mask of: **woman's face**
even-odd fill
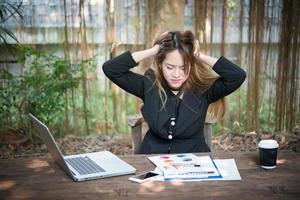
[[[164,60],[162,64],[162,72],[165,79],[167,83],[171,90],[176,91],[180,90],[180,89],[183,84],[187,79],[189,75],[189,71],[186,75],[185,72],[185,68],[183,59],[181,55],[178,50],[175,50],[171,52],[167,54],[166,53],[166,58]]]

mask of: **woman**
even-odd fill
[[[143,154],[162,153],[179,153],[202,152],[209,152],[210,150],[205,141],[203,133],[204,124],[208,108],[210,113],[215,117],[223,117],[225,110],[224,97],[237,89],[243,82],[246,76],[245,72],[242,69],[223,57],[217,59],[200,53],[196,47],[196,42],[194,36],[191,31],[179,32],[166,32],[158,38],[152,48],[132,53],[128,51],[104,63],[103,70],[107,77],[113,82],[126,91],[142,99],[144,104],[141,110],[145,121],[149,124],[149,129],[144,138],[139,153]],[[148,70],[144,76],[131,72],[130,69],[138,65],[140,61],[154,56],[155,65],[153,70]]]

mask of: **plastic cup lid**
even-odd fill
[[[260,148],[264,148],[269,149],[278,148],[279,146],[278,142],[275,140],[270,139],[266,140],[261,140],[258,145]]]

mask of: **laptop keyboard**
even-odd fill
[[[105,170],[102,168],[91,159],[89,157],[85,156],[84,157],[80,157],[68,158],[64,160],[75,169],[81,175],[93,174],[94,173],[104,172]]]

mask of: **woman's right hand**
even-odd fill
[[[160,49],[160,46],[157,44],[156,44],[151,48],[155,56],[159,51]]]
[[[132,56],[135,62],[137,63],[147,58],[149,58],[157,54],[158,53],[160,48],[158,44],[157,44],[152,47],[145,50],[139,51],[132,53]]]

